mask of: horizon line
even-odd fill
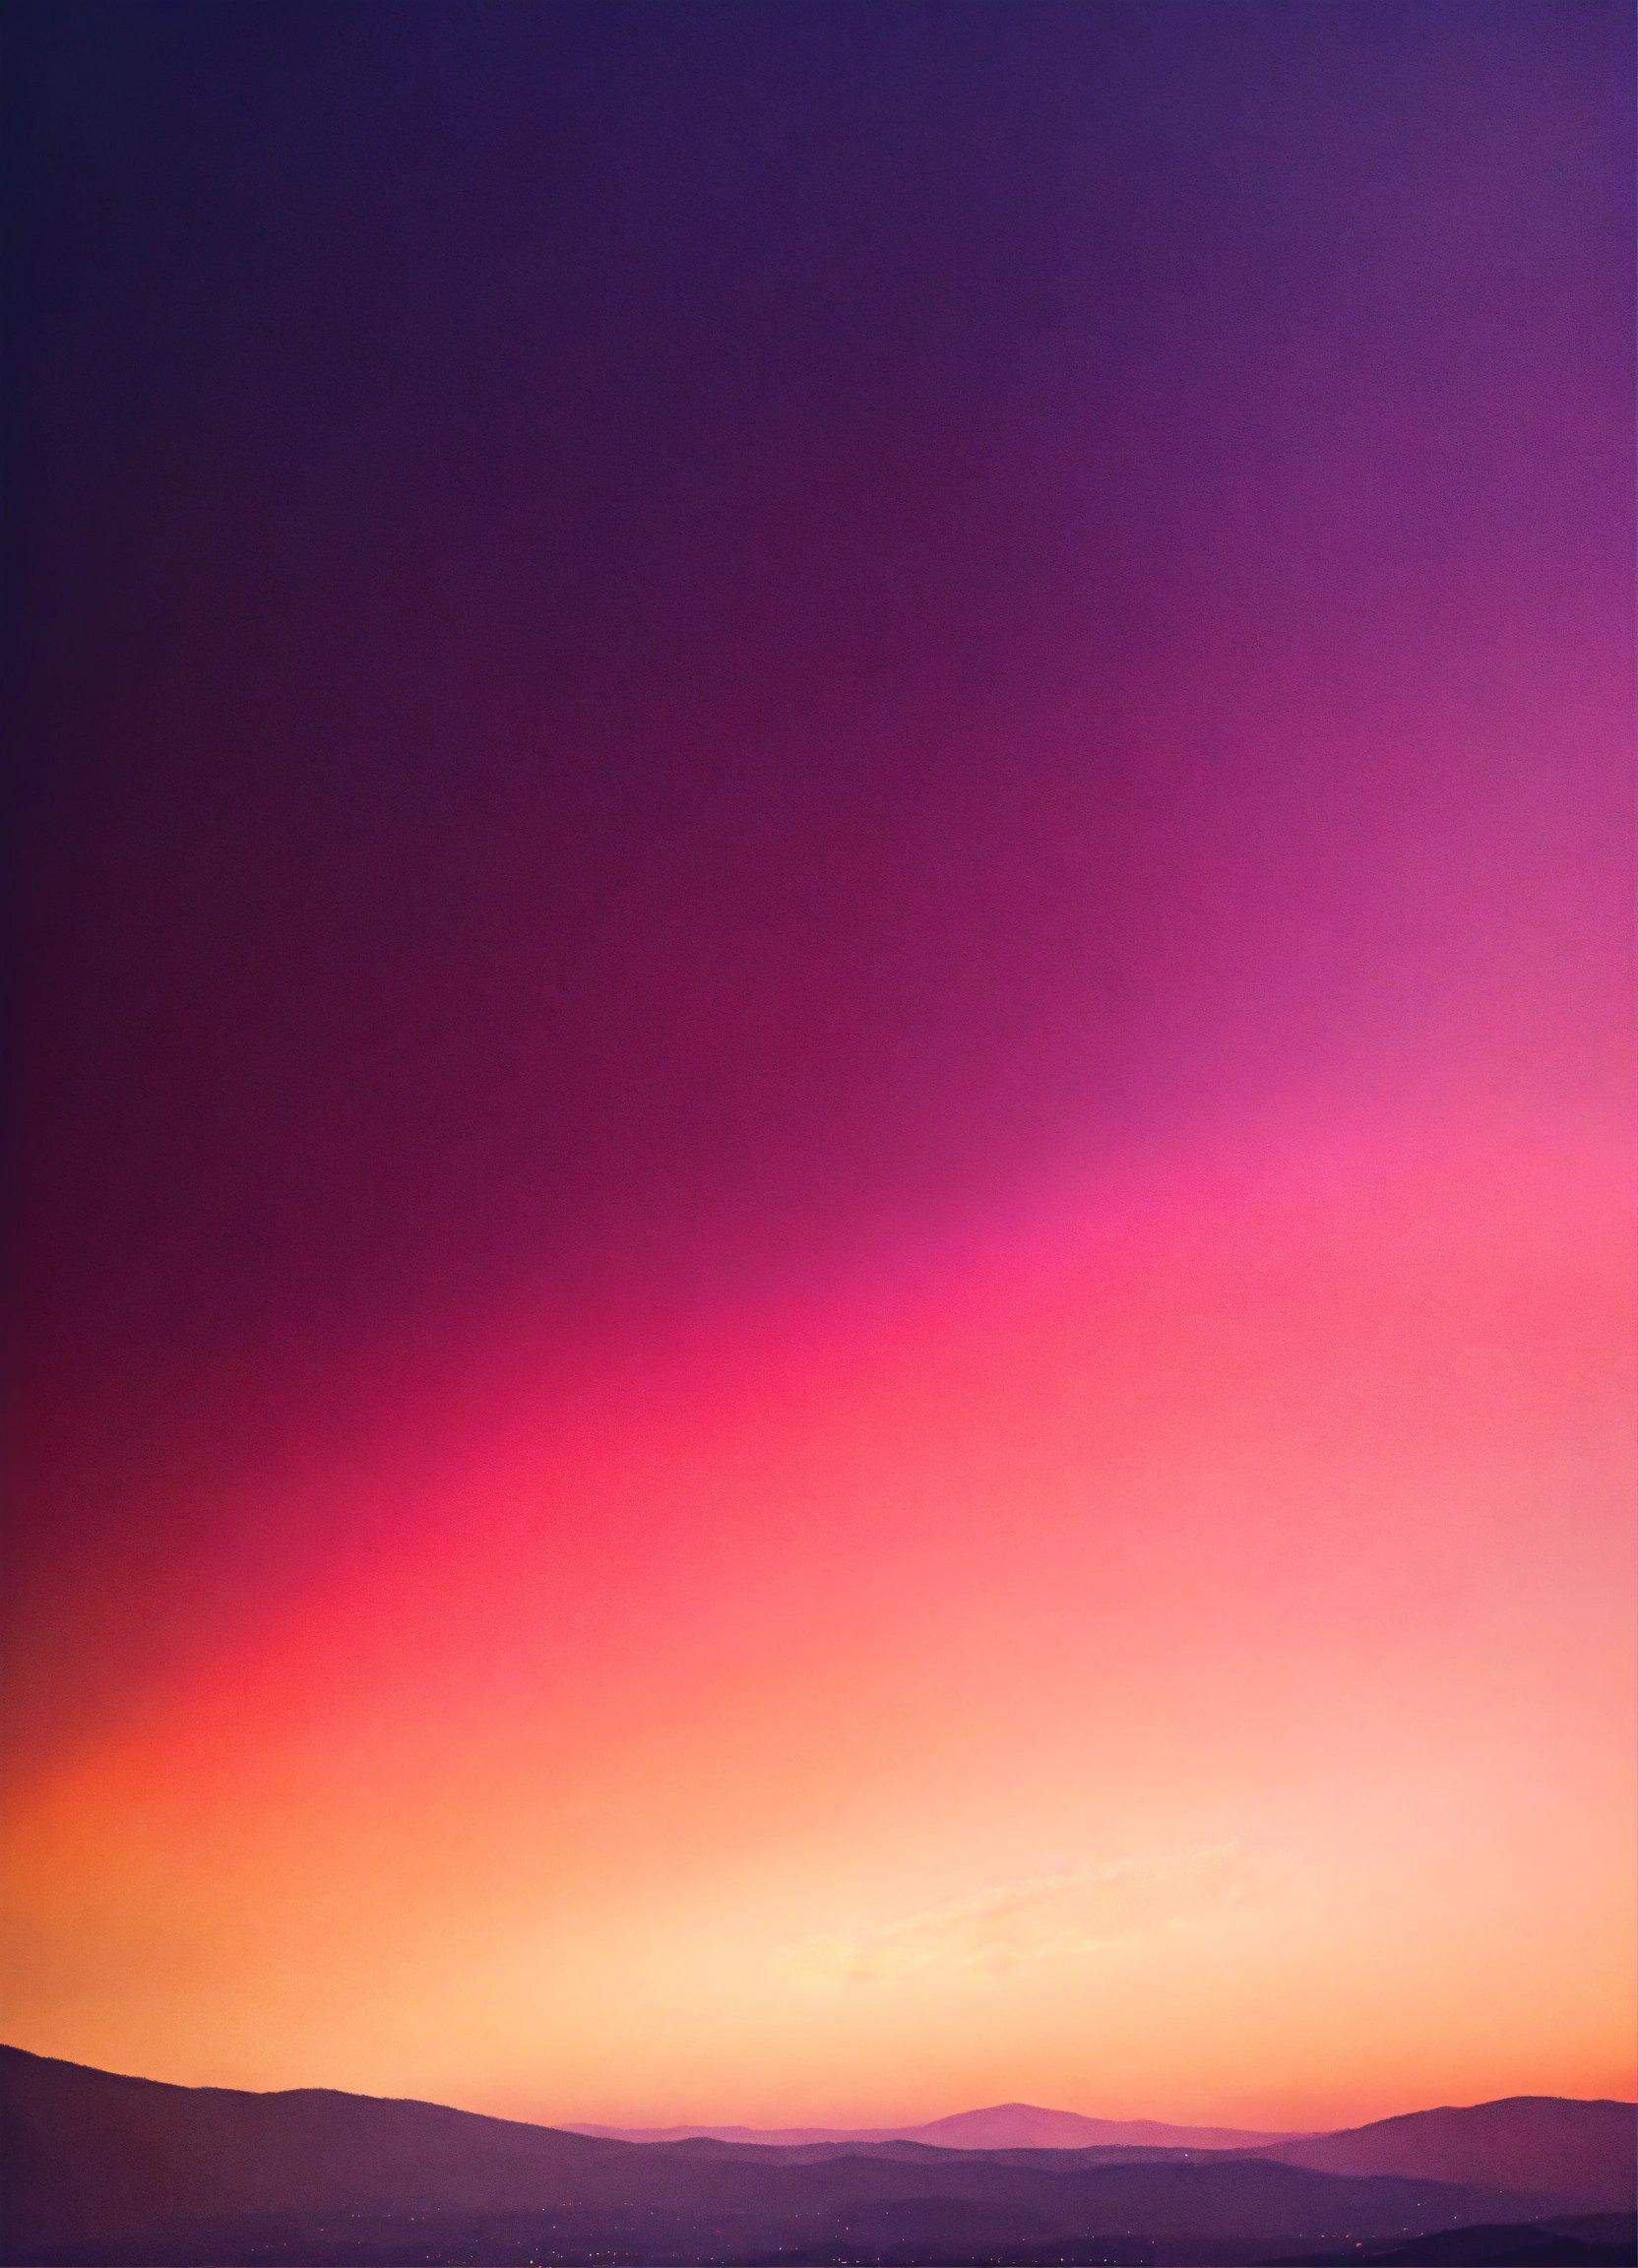
[[[1083,2119],[1092,2124],[1158,2127],[1169,2130],[1240,2133],[1257,2142],[1317,2139],[1406,2118],[1530,2103],[1606,2105],[1638,2112],[1638,2097],[1615,2095],[1579,2096],[1554,2092],[1516,2092],[1464,2103],[1439,2102],[1332,2125],[1301,2127],[1240,2127],[1228,2120],[1089,2112],[1010,2098],[923,2117],[850,2126],[812,2119],[771,2127],[734,2119],[676,2119],[649,2122],[550,2118],[480,2110],[428,2095],[378,2093],[362,2088],[310,2083],[291,2086],[253,2087],[213,2081],[178,2081],[83,2061],[0,2040],[0,2054],[15,2054],[114,2079],[189,2092],[239,2094],[262,2098],[312,2093],[454,2110],[462,2115],[578,2135],[582,2138],[623,2140],[707,2139],[729,2132],[753,2139],[764,2135],[777,2144],[780,2137],[806,2132],[820,2139],[871,2141],[906,2138],[927,2127],[1000,2111],[1018,2110]],[[1023,2144],[989,2148],[1052,2148]]]

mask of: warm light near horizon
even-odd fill
[[[725,1326],[684,1369],[611,1379],[578,1418],[499,1405],[489,1440],[445,1444],[460,1489],[423,1498],[384,1442],[364,1481],[404,1507],[389,1545],[321,1562],[276,1613],[249,1615],[219,1661],[161,1678],[123,1723],[58,1756],[18,1793],[10,1866],[14,1920],[43,1955],[12,1980],[8,2029],[27,2046],[175,2079],[407,2092],[565,2122],[896,2123],[1000,2098],[1172,2119],[1312,2125],[1515,2092],[1629,2093],[1632,1866],[1618,1799],[1631,1766],[1625,1368],[1588,1346],[1624,1300],[1623,1266],[1601,1232],[1614,1153],[1551,1124],[1480,1131],[1447,1116],[1370,1148],[1304,1129],[1304,1171],[1243,1156],[1226,1176],[1199,1155],[1091,1181],[1092,1209],[988,1241],[964,1274],[932,1260],[899,1292]]]

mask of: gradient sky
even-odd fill
[[[1013,2097],[1104,2113],[1315,2124],[1512,2092],[1632,2093],[1635,2020],[1631,816],[1632,23],[1614,3],[610,4],[21,8],[9,17],[21,960],[2,2031],[33,2049],[191,2083],[350,2086],[560,2119],[897,2120]]]

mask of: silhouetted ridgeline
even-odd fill
[[[908,2126],[861,2129],[810,2128],[761,2129],[738,2125],[627,2128],[577,2124],[568,2130],[632,2141],[653,2142],[705,2139],[778,2146],[898,2141],[971,2150],[1123,2148],[1248,2149],[1290,2140],[1289,2134],[1219,2127],[1183,2126],[1149,2120],[1110,2120],[1020,2103],[1010,2103],[958,2113]]]
[[[1561,2262],[1631,2261],[1627,2227],[1608,2213],[1631,2205],[1635,2117],[1629,2106],[1543,2099],[1417,2114],[1345,2133],[1247,2150],[1075,2149],[980,2151],[842,2137],[829,2144],[635,2143],[481,2116],[441,2107],[305,2090],[272,2095],[172,2087],[0,2048],[0,2152],[5,2215],[0,2256],[12,2263],[300,2264],[573,2261],[791,2263],[1122,2262],[1141,2268],[1302,2259]]]

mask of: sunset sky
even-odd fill
[[[1632,21],[1615,0],[541,4],[22,7],[12,18],[8,136],[23,223],[12,257],[21,945],[0,2035],[37,2051],[178,2081],[405,2093],[555,2121],[890,2122],[1014,2098],[1105,2114],[1311,2126],[1517,2092],[1631,2095],[1638,2022],[1631,1066]]]

